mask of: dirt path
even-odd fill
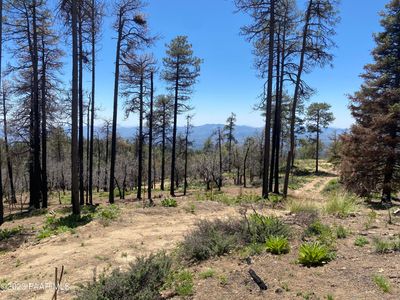
[[[0,279],[6,279],[8,283],[27,283],[31,282],[50,283],[54,282],[54,268],[64,266],[66,271],[63,282],[71,287],[81,282],[92,280],[95,268],[98,275],[106,268],[125,267],[137,257],[161,250],[171,250],[200,219],[227,218],[238,216],[238,209],[213,202],[196,203],[195,215],[181,208],[167,208],[157,207],[149,209],[137,209],[127,206],[121,208],[122,214],[121,219],[107,227],[104,227],[96,221],[79,228],[76,233],[72,235],[68,233],[46,239],[40,242],[29,242],[23,245],[15,251],[0,256]],[[7,291],[0,291],[0,299],[51,299],[51,291],[31,292],[27,290],[20,291],[11,290]],[[71,299],[71,294],[61,294],[60,299]]]

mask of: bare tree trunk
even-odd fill
[[[263,170],[263,177],[262,194],[263,198],[268,198],[269,194],[269,185],[268,175],[269,177],[270,151],[271,120],[272,94],[273,75],[274,53],[274,45],[275,23],[275,0],[271,0],[270,10],[269,31],[269,53],[268,72],[267,91],[266,108],[265,131],[264,151]]]
[[[1,90],[2,78],[2,49],[3,29],[3,2],[4,1],[0,0],[0,88]],[[1,143],[0,146],[0,226],[3,224],[4,220],[4,213],[3,198],[3,194],[2,173],[2,162],[1,147]]]
[[[249,147],[247,147],[244,159],[243,168],[243,186],[246,188],[247,183],[246,178],[246,171],[248,155],[250,150],[250,145],[247,146]]]
[[[165,189],[164,185],[165,179],[165,161],[166,133],[166,105],[167,104],[163,103],[163,107],[162,126],[162,147],[161,152],[162,150],[161,167],[161,190],[164,191]]]
[[[48,190],[47,167],[47,112],[46,89],[46,69],[45,50],[45,46],[44,37],[43,34],[41,38],[42,44],[42,96],[41,107],[42,129],[42,171],[42,190],[41,188],[42,196],[42,207],[47,209],[48,203]]]
[[[150,104],[149,125],[149,135],[148,166],[148,196],[149,204],[152,205],[154,204],[152,198],[152,166],[153,144],[153,110],[154,98],[153,100],[154,94],[154,75],[152,71],[150,81],[151,81],[150,94]]]
[[[89,201],[90,205],[93,205],[93,163],[94,141],[94,128],[95,106],[95,93],[96,83],[95,79],[96,71],[96,42],[95,13],[95,0],[92,0],[91,23],[91,28],[92,64],[92,71],[91,94],[91,99],[92,103],[91,110],[90,133],[90,138],[88,137],[90,141],[89,158],[89,184],[88,188],[89,192]],[[99,189],[99,185],[98,183],[97,189]]]
[[[319,160],[319,143],[320,135],[319,131],[320,123],[320,116],[318,112],[317,121],[317,130],[316,147],[316,174],[318,174],[319,170],[318,166]]]
[[[218,190],[221,191],[222,185],[222,175],[223,171],[222,160],[222,140],[221,131],[219,128],[218,133],[218,139],[219,157],[219,171],[218,186]]]
[[[187,125],[185,139],[185,150],[184,157],[185,155],[184,173],[184,194],[186,197],[187,192],[188,182],[187,178],[188,162],[188,143],[190,127],[190,118],[188,115],[187,120]]]
[[[100,185],[101,167],[101,146],[100,139],[101,138],[97,137],[98,156],[97,169],[97,185],[96,190],[98,194],[100,190]],[[93,204],[92,202],[91,204]]]
[[[8,137],[7,115],[6,104],[6,93],[4,85],[3,87],[3,91],[2,95],[3,101],[2,100],[3,108],[3,130],[5,149],[5,154],[6,158],[8,175],[10,188],[10,200],[13,204],[17,203],[16,199],[14,183],[13,172],[12,164],[11,159],[11,155],[9,150]]]
[[[77,1],[72,1],[72,16],[71,20],[72,34],[72,51],[73,55],[72,72],[72,108],[71,119],[72,123],[71,144],[71,198],[73,210],[73,214],[78,215],[80,214],[79,196],[79,168],[78,129],[78,60],[78,50],[77,27],[77,15],[78,11],[77,6],[78,5]]]
[[[79,93],[78,91],[79,97],[79,189],[80,205],[84,205],[84,169],[83,156],[84,148],[83,144],[84,140],[83,129],[83,49],[82,24],[83,20],[82,12],[78,4],[79,9],[78,10],[78,32],[79,54]]]
[[[309,0],[303,32],[302,41],[302,47],[300,57],[300,61],[298,70],[296,80],[294,95],[292,103],[291,113],[290,130],[290,149],[287,158],[287,162],[286,167],[283,194],[285,198],[288,192],[288,188],[290,172],[292,167],[292,161],[294,156],[295,146],[295,129],[296,115],[297,105],[300,93],[301,76],[303,72],[304,66],[305,54],[307,43],[307,39],[311,14],[311,10],[313,2],[313,0]]]
[[[174,107],[174,111],[173,132],[172,144],[171,163],[171,176],[170,180],[171,184],[170,189],[170,194],[171,196],[175,196],[175,180],[176,152],[176,148],[177,126],[178,104],[179,94],[178,96],[179,86],[178,88],[179,80],[179,58],[178,60],[176,72],[175,91]]]
[[[114,95],[113,111],[112,130],[111,153],[110,179],[109,186],[109,202],[114,204],[114,195],[115,179],[114,172],[115,174],[116,151],[117,117],[118,104],[119,84],[120,62],[120,56],[122,33],[123,27],[122,16],[119,14],[118,34],[116,51],[115,70]]]
[[[143,144],[144,140],[143,129],[144,102],[143,104],[144,98],[144,75],[142,72],[140,80],[139,105],[139,124],[138,157],[138,182],[137,195],[137,199],[141,200],[142,198],[142,190],[143,168]]]

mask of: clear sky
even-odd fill
[[[165,50],[165,44],[178,35],[188,35],[196,55],[204,60],[200,77],[191,101],[195,116],[193,121],[195,125],[210,123],[223,123],[231,112],[237,113],[237,124],[261,127],[264,122],[259,113],[253,111],[253,107],[258,101],[257,96],[261,93],[263,82],[257,78],[257,72],[253,67],[253,58],[250,45],[240,33],[240,27],[250,22],[248,17],[235,11],[233,0],[151,0],[144,12],[148,15],[151,31],[163,37],[149,51],[154,53],[161,65]],[[379,31],[379,13],[387,1],[381,0],[342,0],[340,7],[341,22],[337,28],[334,68],[317,69],[305,78],[310,85],[318,91],[311,101],[324,101],[330,103],[336,118],[333,127],[347,128],[352,122],[347,106],[349,102],[345,94],[350,94],[357,90],[361,83],[358,76],[362,71],[363,65],[371,61],[370,52],[374,46],[372,34]],[[99,60],[98,65],[97,100],[102,109],[98,115],[109,118],[112,114],[112,104],[115,46],[115,34],[111,27],[113,16],[108,16],[105,22],[101,50],[98,55]],[[138,119],[134,116],[125,121],[120,101],[119,124],[124,126],[135,125]],[[156,93],[165,93],[164,84],[158,80]],[[91,80],[87,75],[87,84]]]

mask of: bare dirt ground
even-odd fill
[[[118,267],[124,268],[137,257],[161,250],[173,250],[200,219],[230,218],[239,217],[239,207],[229,206],[215,202],[182,198],[177,199],[179,204],[177,208],[156,207],[143,209],[138,204],[129,201],[119,204],[122,213],[118,220],[105,227],[97,221],[93,221],[84,226],[78,227],[74,234],[65,233],[38,241],[34,231],[43,224],[44,216],[35,216],[6,223],[4,228],[22,225],[26,228],[32,228],[31,232],[9,240],[7,247],[15,250],[0,253],[0,280],[5,280],[9,283],[52,283],[54,279],[54,268],[64,266],[66,271],[62,281],[64,286],[68,285],[71,289],[60,293],[58,299],[71,299],[76,284],[90,281],[95,274]],[[366,230],[364,225],[369,209],[364,207],[350,218],[342,219],[324,215],[323,222],[332,225],[343,225],[352,232],[348,238],[337,241],[337,258],[325,266],[317,268],[305,268],[296,263],[298,248],[301,242],[297,236],[291,240],[291,252],[283,256],[273,256],[266,253],[253,257],[250,267],[237,253],[207,261],[190,268],[196,274],[208,268],[215,270],[217,275],[212,278],[202,279],[195,275],[195,293],[192,299],[326,299],[328,293],[336,299],[400,299],[400,255],[396,253],[382,255],[374,253],[372,243],[362,248],[354,246],[355,236],[362,235],[368,238],[393,236],[400,233],[400,222],[390,225],[386,221],[386,211],[378,211],[378,216],[372,228]],[[321,203],[327,200],[320,193],[332,176],[318,176],[298,190],[290,192],[294,201],[309,201]],[[0,291],[0,299],[51,299],[53,293],[51,289],[44,290],[20,286],[21,290],[11,289]],[[296,236],[305,228],[296,223],[296,215],[291,215],[288,210],[265,208],[263,212],[280,216],[292,224]],[[383,294],[371,280],[374,274],[385,275],[390,281],[393,290],[388,294]],[[262,293],[248,275],[248,271],[251,266],[269,285],[269,289]],[[234,187],[229,189],[230,194],[238,194],[244,190]],[[245,190],[256,192],[256,188]],[[194,203],[194,214],[190,207]]]

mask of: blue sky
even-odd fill
[[[240,27],[250,22],[248,17],[235,11],[233,0],[151,0],[144,12],[148,15],[151,31],[163,37],[149,51],[154,53],[160,65],[165,52],[165,44],[178,35],[188,35],[196,55],[204,60],[200,77],[191,101],[195,116],[193,121],[195,125],[210,123],[223,123],[232,111],[237,114],[237,124],[261,127],[264,119],[253,108],[262,89],[263,82],[256,77],[257,72],[253,67],[253,58],[250,45],[240,33]],[[324,101],[330,103],[336,118],[333,127],[347,128],[352,122],[347,106],[348,102],[346,95],[355,92],[362,83],[358,76],[365,64],[371,61],[370,52],[374,46],[372,34],[380,30],[378,13],[383,9],[386,1],[380,0],[342,0],[340,7],[341,22],[337,28],[334,68],[318,69],[304,78],[317,92],[310,101]],[[98,55],[99,60],[98,64],[97,101],[101,107],[100,116],[109,118],[112,114],[112,105],[115,45],[114,32],[110,26],[114,17],[110,16],[105,19],[101,50]],[[119,124],[125,126],[136,125],[137,116],[131,116],[128,120],[124,119],[121,99],[119,115]],[[164,84],[158,79],[156,93],[165,93]],[[90,85],[90,77],[86,76],[85,82]]]

